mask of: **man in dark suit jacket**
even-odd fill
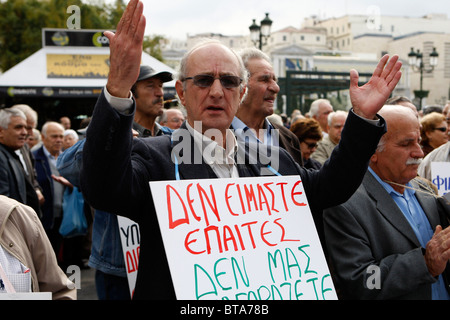
[[[42,191],[37,180],[37,175],[35,169],[35,160],[27,143],[25,143],[24,146],[19,149],[20,155],[22,161],[23,158],[23,163],[27,177],[30,181],[34,188],[38,197],[41,206],[45,200],[43,196]],[[18,104],[10,108],[17,109],[23,112],[26,115],[27,131],[28,134],[27,139],[34,134],[33,130],[37,127],[38,116],[37,112],[28,105],[24,104]],[[42,215],[38,207],[37,213],[40,218]]]
[[[25,169],[25,163],[22,162],[17,151],[24,147],[27,133],[26,126],[26,117],[21,110],[9,109],[0,110],[0,175],[0,193],[16,200],[22,203],[32,207],[35,211],[39,212],[39,201],[34,187],[28,178]]]
[[[419,120],[410,109],[402,106],[386,106],[379,112],[387,120],[388,132],[381,140],[379,147],[370,162],[370,168],[357,192],[344,204],[325,210],[324,219],[326,241],[333,268],[338,290],[342,293],[342,298],[353,299],[448,299],[450,267],[444,272],[450,256],[450,244],[449,240],[450,230],[442,209],[429,186],[417,178],[417,169],[423,154],[419,144],[420,138]]]
[[[56,167],[56,160],[61,152],[64,135],[64,128],[60,123],[54,122],[46,122],[42,129],[42,133],[43,145],[33,152],[38,182],[42,189],[45,201],[41,207],[42,211],[42,223],[56,253],[58,254],[62,240],[59,230],[63,215],[62,207],[65,184],[62,183],[63,178],[61,178]]]
[[[106,87],[98,101],[89,127],[83,157],[83,166],[81,178],[82,189],[88,202],[97,209],[125,215],[139,223],[141,232],[139,269],[134,298],[166,299],[175,297],[168,265],[148,182],[162,180],[255,176],[268,173],[273,166],[282,175],[300,175],[311,207],[321,208],[345,201],[354,191],[360,183],[367,166],[368,161],[385,129],[384,120],[378,119],[375,126],[361,117],[374,120],[378,111],[400,78],[398,57],[393,58],[386,66],[388,57],[382,58],[371,82],[359,89],[357,73],[353,71],[351,91],[354,104],[354,112],[349,118],[349,125],[344,131],[341,146],[334,155],[335,161],[315,172],[308,172],[297,165],[287,153],[280,148],[278,158],[272,160],[270,169],[264,157],[248,150],[259,146],[239,146],[229,128],[245,91],[246,70],[239,56],[219,42],[201,43],[190,51],[181,62],[179,79],[176,83],[176,90],[181,103],[187,108],[188,120],[180,130],[174,132],[172,138],[167,136],[141,139],[133,139],[131,130],[135,105],[129,94],[130,90],[138,75],[145,23],[142,1],[132,0],[128,5],[115,34],[106,32],[111,48],[111,68]],[[220,162],[216,151],[216,162],[209,164],[205,163],[204,143],[212,144],[217,152],[222,149],[225,161]],[[338,184],[344,179],[352,185],[348,188],[339,188]],[[348,177],[344,172],[356,172]],[[258,161],[249,158],[256,155]],[[236,154],[236,148],[241,151]]]

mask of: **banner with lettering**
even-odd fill
[[[129,286],[130,292],[131,297],[133,297],[136,281],[138,271],[138,267],[140,248],[140,232],[139,225],[135,222],[127,218],[121,216],[117,216],[122,247],[125,263],[127,274],[127,278]]]
[[[202,300],[222,299],[239,300],[294,300],[298,299],[311,300],[326,300],[337,299],[336,294],[299,175],[298,176],[270,177],[168,181],[150,182],[156,210],[168,259],[177,299]]]
[[[47,78],[57,78],[66,79],[70,78],[79,79],[106,79],[109,72],[109,55],[99,54],[47,54]]]
[[[450,192],[450,162],[432,162],[431,165],[432,182],[438,189],[438,194],[442,196]]]

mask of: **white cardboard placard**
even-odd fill
[[[150,182],[151,189],[160,226],[177,299],[207,299],[254,300],[277,299],[331,300],[337,297],[301,181],[299,176],[227,179],[186,180]]]

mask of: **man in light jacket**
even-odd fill
[[[31,208],[5,196],[0,196],[0,262],[6,274],[30,273],[31,277],[31,292],[52,292],[52,300],[75,300],[77,295],[75,286],[57,264],[56,257],[40,221],[35,211]]]

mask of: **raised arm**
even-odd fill
[[[357,115],[370,120],[375,119],[377,112],[381,109],[399,81],[401,77],[401,70],[402,63],[398,61],[399,57],[395,54],[389,61],[389,56],[385,54],[379,62],[369,82],[361,87],[358,86],[359,75],[356,70],[351,70],[350,75],[350,96],[353,110]]]
[[[143,41],[146,23],[145,17],[143,15],[143,3],[138,0],[131,0],[128,5],[119,23],[115,34],[109,31],[105,32],[105,36],[110,40],[110,70],[106,87],[108,91],[112,96],[120,98],[128,98],[132,87],[138,78],[142,54]]]
[[[87,131],[86,140],[83,150],[83,164],[80,176],[81,189],[87,202],[94,208],[113,213],[126,211],[129,206],[125,200],[131,199],[131,194],[135,185],[133,178],[133,169],[131,161],[132,145],[132,126],[134,115],[135,105],[131,99],[116,99],[112,101],[111,96],[115,98],[129,98],[131,88],[138,78],[142,54],[142,45],[145,27],[145,19],[143,15],[143,5],[141,1],[131,0],[128,5],[117,27],[116,33],[104,32],[110,41],[110,70],[106,87],[109,95],[104,92],[100,95],[95,108]],[[117,104],[118,100],[125,100],[129,112],[120,112]],[[143,186],[142,192],[147,191]]]

